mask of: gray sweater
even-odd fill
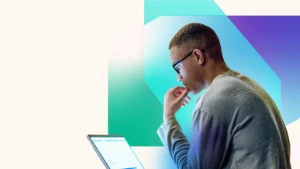
[[[290,169],[290,145],[287,131],[278,109],[273,101],[263,88],[258,85],[255,81],[233,70],[229,71],[216,77],[211,84],[204,95],[198,99],[193,115],[193,136],[190,144],[183,133],[180,126],[175,117],[170,117],[162,124],[158,130],[158,134],[165,147],[167,147],[174,161],[179,169]]]

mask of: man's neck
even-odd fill
[[[205,80],[206,88],[208,88],[215,78],[220,75],[230,70],[230,69],[225,63],[222,63],[218,64],[214,67],[208,72],[206,82]]]

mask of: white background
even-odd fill
[[[90,133],[107,133],[107,57],[113,57],[118,60],[122,57],[137,59],[142,56],[143,32],[143,0],[110,1],[92,0],[87,1],[59,0],[44,1],[32,0],[25,1],[18,0],[0,1],[0,162],[0,168],[7,169],[17,169],[21,168],[40,169],[66,168],[81,169],[85,168],[94,169],[100,169],[104,167],[85,136]],[[252,1],[247,2],[240,0],[231,1],[225,0],[216,1],[227,15],[272,15],[276,14],[287,15],[294,15],[300,13],[298,9],[299,5],[296,1]],[[300,130],[300,120],[288,126],[292,147],[292,160],[293,168],[300,168],[299,163],[295,158],[300,151],[299,145],[300,139],[295,133]],[[150,169],[156,168],[152,156],[161,151],[160,147],[148,148],[139,147],[134,149],[144,166]]]

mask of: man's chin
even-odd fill
[[[195,90],[190,89],[189,94],[194,95],[198,94],[196,93],[198,92],[193,91]]]
[[[194,95],[200,94],[199,93],[203,90],[198,91],[197,89],[197,91],[192,89],[190,89],[189,94]]]

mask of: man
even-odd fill
[[[175,87],[171,89],[165,94],[164,105],[163,123],[159,128],[158,133],[163,143],[168,149],[172,158],[179,169],[290,169],[290,145],[287,131],[279,111],[274,102],[264,89],[258,85],[255,81],[229,68],[225,63],[222,54],[220,43],[217,34],[209,27],[199,23],[191,23],[180,29],[175,35],[171,41],[169,46],[171,59],[174,68],[178,75],[178,80],[181,80],[185,87]],[[195,94],[200,93],[203,89],[207,89],[205,94],[198,99],[193,115],[193,137],[191,143],[188,142],[175,116],[176,112],[189,101],[188,93]]]

